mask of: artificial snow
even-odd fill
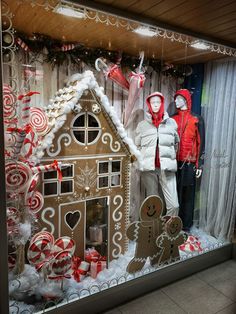
[[[78,283],[73,279],[63,279],[63,289],[60,281],[44,279],[42,274],[37,273],[33,266],[25,265],[25,270],[20,276],[16,276],[13,272],[9,272],[9,293],[11,301],[10,302],[10,313],[21,313],[21,310],[29,310],[29,313],[34,313],[35,308],[32,306],[18,301],[25,301],[30,296],[34,296],[37,303],[37,312],[44,308],[45,304],[48,300],[59,300],[58,306],[74,300],[84,298],[90,295],[139,277],[152,272],[157,271],[161,267],[151,267],[148,259],[142,270],[133,274],[130,274],[126,272],[127,265],[134,256],[136,243],[131,241],[129,244],[128,251],[117,259],[110,262],[109,264],[109,268],[99,272],[96,279],[89,276],[85,277],[85,279]],[[198,229],[194,226],[189,233],[197,238],[201,242],[201,246],[203,250],[201,253],[195,252],[191,253],[187,253],[180,251],[180,259],[177,263],[187,259],[220,247],[226,244],[225,242],[221,242],[215,238]],[[15,310],[19,308],[19,312]],[[169,267],[167,265],[163,267]]]

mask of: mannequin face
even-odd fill
[[[161,104],[161,97],[157,96],[154,96],[150,98],[150,102],[151,106],[153,112],[156,113],[160,110]]]
[[[176,106],[178,109],[185,110],[187,109],[187,103],[185,99],[185,98],[180,95],[178,95],[175,100]]]

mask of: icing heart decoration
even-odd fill
[[[80,211],[73,211],[68,212],[65,216],[65,221],[66,223],[72,231],[76,228],[79,223],[81,218],[81,214]]]

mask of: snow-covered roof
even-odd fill
[[[57,132],[64,124],[67,118],[67,114],[71,112],[71,111],[75,111],[79,113],[82,108],[79,103],[79,100],[83,94],[87,90],[91,90],[95,91],[96,95],[100,101],[105,110],[113,122],[121,139],[127,144],[131,153],[138,159],[139,163],[141,162],[141,155],[139,151],[133,142],[133,141],[128,135],[123,125],[119,119],[115,110],[109,103],[108,97],[103,93],[103,87],[100,87],[97,82],[92,71],[86,71],[80,75],[79,73],[72,76],[68,81],[67,86],[62,89],[59,89],[54,98],[50,99],[49,104],[45,111],[48,119],[48,123],[50,131],[43,138],[37,148],[35,153],[32,157],[32,162],[37,164],[43,156],[46,149],[50,147]]]

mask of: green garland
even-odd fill
[[[70,61],[75,64],[79,64],[83,62],[93,67],[97,58],[104,58],[114,63],[120,64],[121,67],[127,67],[134,70],[139,64],[140,61],[138,57],[131,56],[123,52],[121,59],[121,52],[117,51],[106,50],[101,48],[90,48],[78,43],[67,43],[57,40],[45,35],[37,33],[33,33],[33,36],[28,36],[22,33],[16,32],[15,35],[15,40],[20,38],[28,47],[28,51],[36,55],[40,53],[44,54],[44,61],[51,64],[53,66],[58,65],[59,66]],[[151,58],[149,59],[144,59],[143,66],[145,67],[149,66],[153,68],[154,71],[164,73],[169,76],[181,78],[185,78],[186,65],[177,65],[167,64],[157,59]],[[63,52],[63,45],[73,45],[74,48]],[[18,49],[23,49],[19,43],[18,45]],[[4,37],[3,42],[4,44]]]

